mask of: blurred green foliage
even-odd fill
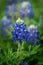
[[[15,43],[14,44],[10,41],[10,43],[9,42],[6,42],[6,41],[3,43],[3,41],[1,40],[1,38],[0,38],[0,65],[19,65],[19,63],[18,62],[19,60],[24,60],[31,64],[30,65],[32,64],[33,61],[33,65],[43,65],[43,46],[42,46],[43,45],[43,32],[41,27],[41,24],[40,23],[43,18],[43,0],[30,0],[31,3],[33,4],[33,10],[35,15],[35,18],[34,19],[23,18],[24,22],[27,24],[28,27],[30,24],[38,25],[39,28],[39,30],[41,32],[40,37],[42,36],[42,38],[40,42],[42,44],[41,46],[36,46],[36,47],[34,46],[34,47],[30,46],[28,44],[27,45],[25,44],[22,46],[22,45],[19,47],[19,51],[17,51],[18,45],[17,43],[16,44]],[[7,0],[0,0],[0,20],[5,15],[5,9],[6,9],[6,7],[8,5]],[[20,5],[17,3],[17,4],[15,4],[17,8]],[[35,64],[34,60],[38,62]],[[24,50],[21,49],[26,48]],[[17,52],[16,52],[17,51]]]

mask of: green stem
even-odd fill
[[[18,43],[18,47],[17,51],[20,51],[20,43]]]

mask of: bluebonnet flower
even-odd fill
[[[12,25],[14,29],[14,31],[12,31],[13,39],[13,41],[17,41],[18,39],[19,43],[23,43],[22,42],[24,39],[26,41],[28,34],[29,36],[27,29],[26,31],[26,26],[23,22],[23,20],[20,20],[20,17],[16,22],[15,26],[14,24]]]
[[[1,21],[1,34],[3,38],[5,37],[10,29],[10,27],[9,27],[11,24],[11,20],[10,20],[5,17],[3,17]]]
[[[20,16],[23,17],[28,16],[26,17],[33,18],[34,16],[34,15],[33,11],[32,6],[28,1],[25,1],[21,3],[20,10]]]
[[[17,11],[15,5],[16,4],[10,4],[12,5],[8,5],[6,9],[6,14],[7,18],[11,19],[12,17],[14,19],[16,17],[16,13]]]
[[[40,40],[39,35],[38,27],[33,25],[31,25],[28,27],[28,31],[30,35],[29,34],[29,39],[31,43],[34,43],[39,44],[39,38]]]
[[[4,16],[1,21],[3,27],[7,27],[8,26],[11,24],[11,20],[10,20],[5,16]]]

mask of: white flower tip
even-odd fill
[[[29,28],[32,29],[37,29],[37,26],[33,25],[30,25]]]
[[[30,25],[30,28],[34,28],[35,26],[34,25]]]
[[[16,22],[17,23],[23,23],[24,21],[19,18],[18,19]]]
[[[23,6],[21,7],[25,7],[29,4],[31,4],[27,1],[24,1],[24,3],[23,1],[21,5]]]

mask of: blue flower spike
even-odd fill
[[[38,27],[34,25],[30,25],[28,28],[28,32],[31,34],[29,36],[30,42],[34,43],[39,44],[39,38],[40,40],[39,34]]]
[[[11,24],[11,20],[9,20],[5,15],[2,19],[2,25],[5,27],[9,26]]]
[[[10,4],[12,5],[8,5],[6,9],[6,14],[7,18],[12,19],[13,17],[13,20],[16,16],[17,9],[16,11],[16,9],[15,4]]]
[[[33,11],[32,6],[30,3],[31,2],[25,1],[21,3],[20,10],[20,16],[22,17],[26,17],[26,16],[30,18],[33,18],[34,16],[34,15]]]
[[[24,21],[19,18],[16,22],[16,24],[14,25],[12,25],[14,29],[14,31],[12,31],[13,39],[13,41],[17,41],[18,39],[19,43],[22,43],[23,40],[27,41],[26,40],[26,36],[27,38],[26,32],[27,34],[26,28],[26,24],[25,26]]]
[[[7,18],[5,17],[7,16],[4,16],[1,21],[1,26],[2,24],[1,28],[1,32],[3,33],[1,33],[3,37],[6,36],[10,29],[10,25],[13,23],[10,22],[12,21]]]

